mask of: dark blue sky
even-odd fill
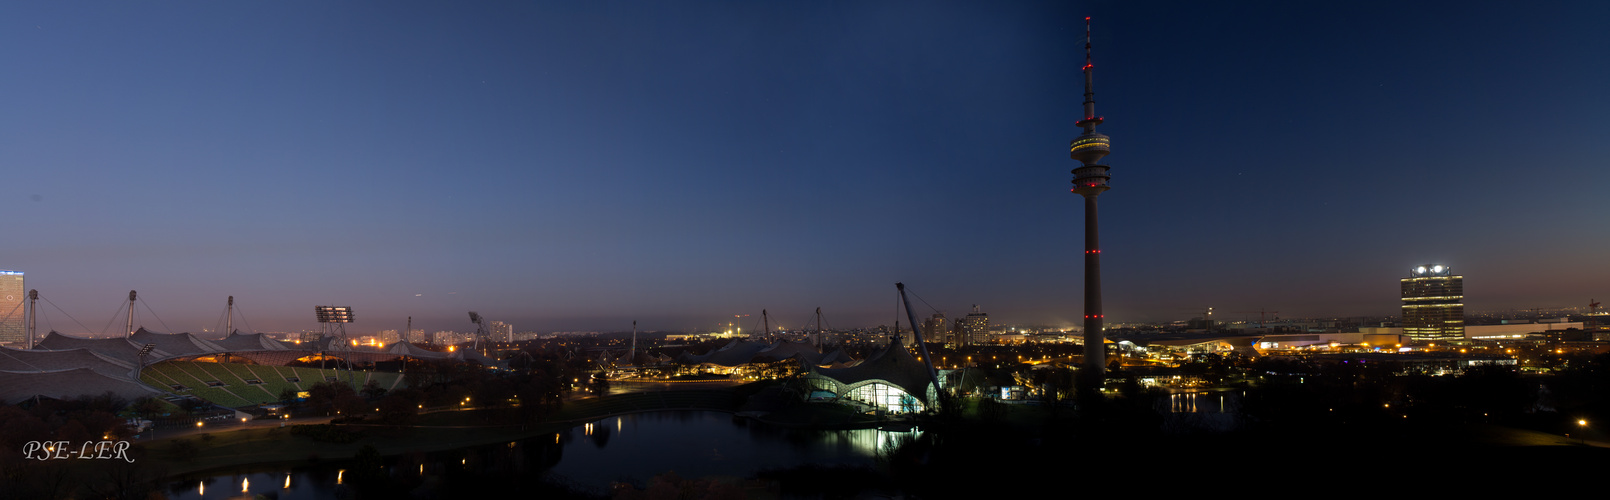
[[[361,331],[402,327],[406,315],[426,329],[467,329],[469,309],[527,330],[626,329],[635,317],[645,329],[690,329],[768,308],[785,326],[796,326],[820,305],[836,327],[891,323],[898,280],[953,317],[976,303],[1004,322],[1064,322],[1080,316],[1081,203],[1069,188],[1068,141],[1078,133],[1084,15],[1095,17],[1097,107],[1114,142],[1112,190],[1100,197],[1108,321],[1181,319],[1209,304],[1221,311],[1278,310],[1285,316],[1396,314],[1398,280],[1416,263],[1444,263],[1465,276],[1468,309],[1580,306],[1593,296],[1610,297],[1606,284],[1606,129],[1610,3],[1380,3],[1014,2],[571,2],[284,3],[51,3],[0,6],[0,168],[5,178],[0,268],[26,271],[29,285],[97,332],[135,288],[170,330],[214,328],[231,293],[257,331],[313,328],[311,304],[352,305]],[[47,306],[51,328],[83,330]]]

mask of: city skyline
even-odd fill
[[[769,309],[774,323],[794,327],[820,306],[833,326],[893,325],[896,281],[951,318],[976,305],[1012,323],[1079,324],[1079,205],[1068,193],[1063,150],[1080,112],[1084,16],[1094,17],[1105,134],[1124,138],[1119,177],[1103,206],[1104,313],[1108,324],[1186,318],[1196,310],[1281,310],[1284,317],[1394,315],[1401,301],[1390,283],[1421,262],[1454,266],[1467,278],[1466,311],[1575,306],[1600,296],[1607,265],[1592,249],[1608,242],[1586,186],[1610,179],[1596,164],[1609,150],[1591,132],[1610,104],[1595,88],[1610,72],[1596,52],[1610,37],[1592,23],[1610,12],[1605,5],[1290,5],[1272,2],[1223,5],[1100,3],[801,5],[390,5],[41,5],[0,7],[0,60],[13,69],[0,122],[0,159],[9,173],[7,238],[0,242],[0,268],[24,272],[43,300],[40,329],[75,330],[58,306],[92,330],[106,323],[133,288],[175,332],[213,328],[229,294],[255,331],[315,330],[309,305],[346,305],[364,315],[356,330],[386,329],[471,330],[467,310],[535,331],[686,329]]]

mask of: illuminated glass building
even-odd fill
[[[833,401],[855,407],[859,412],[876,411],[880,413],[899,414],[927,411],[938,399],[938,394],[925,365],[911,354],[897,336],[892,336],[887,346],[875,352],[855,366],[844,368],[820,368],[813,365],[803,378],[811,388],[810,399],[820,401]]]
[[[25,315],[26,311],[24,304],[26,293],[23,272],[0,270],[0,345],[11,345],[21,347],[26,343]]]
[[[1402,321],[1404,334],[1414,343],[1427,343],[1463,340],[1465,336],[1463,313],[1463,276],[1453,275],[1446,265],[1424,265],[1412,268],[1410,277],[1401,279]]]

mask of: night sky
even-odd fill
[[[1199,2],[566,2],[55,2],[0,6],[0,221],[0,269],[21,270],[46,299],[41,327],[76,333],[102,331],[132,288],[144,299],[139,322],[156,330],[197,331],[219,327],[226,295],[233,295],[253,331],[311,330],[314,304],[351,305],[358,315],[352,331],[415,328],[469,330],[469,309],[528,331],[599,330],[711,328],[737,314],[747,329],[769,308],[777,325],[798,326],[819,306],[834,327],[874,326],[895,320],[896,280],[954,318],[977,303],[999,323],[1071,323],[1081,315],[1082,203],[1070,188],[1068,141],[1079,133],[1085,15],[1093,16],[1099,131],[1113,137],[1112,190],[1100,196],[1106,311],[1109,322],[1184,319],[1207,305],[1222,311],[1279,310],[1283,317],[1397,314],[1398,280],[1417,264],[1442,263],[1465,276],[1467,310],[1578,306],[1609,295],[1606,116],[1610,114],[1610,3]]]

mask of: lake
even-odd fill
[[[761,470],[813,466],[872,467],[880,450],[921,434],[920,430],[893,432],[872,429],[827,431],[777,428],[734,417],[728,413],[709,411],[665,411],[612,417],[578,426],[557,434],[500,444],[447,451],[409,454],[381,459],[375,473],[363,476],[353,463],[312,466],[250,469],[246,472],[188,476],[167,483],[171,498],[192,499],[265,496],[286,499],[334,499],[346,496],[342,490],[383,483],[390,492],[430,497],[474,492],[525,491],[557,483],[571,486],[576,490],[603,494],[615,481],[644,486],[652,477],[674,471],[677,476],[690,479],[710,476],[749,477]]]

